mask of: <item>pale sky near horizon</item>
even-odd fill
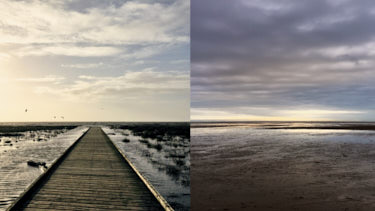
[[[375,26],[375,0],[258,0],[191,0],[191,93],[191,120],[285,120],[320,121],[324,120],[349,121],[375,121]]]
[[[0,0],[0,122],[25,121],[62,121],[61,116],[65,116],[64,121],[189,121],[190,115],[190,1],[182,0],[169,1],[163,0],[154,1],[98,0],[20,0],[14,1]]]

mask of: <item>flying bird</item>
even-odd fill
[[[28,112],[28,109],[25,109],[25,112]]]

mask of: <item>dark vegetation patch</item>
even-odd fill
[[[121,141],[125,143],[129,143],[131,141],[129,139],[125,138]]]
[[[152,148],[158,150],[156,151],[161,151],[163,147],[162,146],[162,145],[158,143],[156,144],[148,143],[147,146],[148,148]]]
[[[119,132],[125,136],[123,142],[125,142],[128,138],[126,136],[131,134],[139,137],[138,142],[143,146],[139,149],[140,155],[146,158],[153,166],[155,168],[169,176],[177,183],[187,187],[190,185],[190,180],[189,176],[190,168],[189,156],[190,150],[190,123],[124,123],[116,124],[110,124],[111,128]]]
[[[45,162],[37,162],[32,160],[28,160],[30,161],[27,161],[27,163],[29,166],[36,167],[42,166],[46,168],[47,168],[47,166]]]
[[[16,137],[23,136],[23,134],[21,133],[0,133],[0,138],[1,136],[4,137]]]
[[[139,136],[140,136],[146,139],[147,138],[155,139],[159,141],[163,141],[164,140],[164,136],[179,136],[182,138],[190,139],[190,124],[185,122],[183,123],[131,123],[124,125],[113,125],[112,128],[120,129],[124,129],[131,130],[134,135]]]
[[[148,140],[144,139],[139,139],[139,143],[140,142],[144,144],[148,144],[149,143]]]
[[[76,128],[78,126],[0,126],[0,133],[3,134],[8,134],[19,133],[29,131],[50,130],[59,130],[66,129],[68,130]]]
[[[186,156],[187,155],[181,154],[169,154],[169,157],[174,158],[184,159]]]
[[[143,150],[142,152],[142,156],[144,156],[150,158],[151,157],[151,153],[149,151]]]
[[[154,144],[149,141],[150,140],[144,139],[139,139],[139,142],[146,145],[148,149],[149,148],[152,148],[158,150],[156,151],[161,151],[163,147],[161,147],[163,146],[159,143]]]
[[[174,162],[175,162],[177,166],[184,166],[186,162],[183,160],[177,159],[179,160],[174,160]]]
[[[171,176],[177,180],[179,177],[181,173],[181,169],[176,166],[171,165],[167,165],[166,168],[166,173]]]

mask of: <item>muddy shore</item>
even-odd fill
[[[375,136],[371,133],[361,133],[357,139],[365,141],[351,142],[351,136],[342,135],[344,141],[328,141],[323,138],[324,134],[310,134],[306,139],[292,140],[293,135],[288,135],[284,142],[282,137],[276,137],[272,140],[272,135],[264,139],[248,138],[250,133],[242,132],[234,137],[221,142],[214,142],[230,132],[225,131],[211,137],[210,134],[202,134],[198,131],[202,129],[192,129],[191,146],[191,193],[192,197],[191,202],[192,210],[375,210],[375,142]],[[341,138],[339,134],[335,140]],[[297,139],[305,136],[296,136]]]

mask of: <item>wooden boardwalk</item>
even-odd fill
[[[55,169],[50,171],[50,175],[39,184],[35,184],[36,189],[25,195],[12,207],[12,210],[97,210],[164,210],[160,204],[141,180],[116,149],[101,128],[90,128],[88,132],[82,137],[60,163],[55,164]]]

